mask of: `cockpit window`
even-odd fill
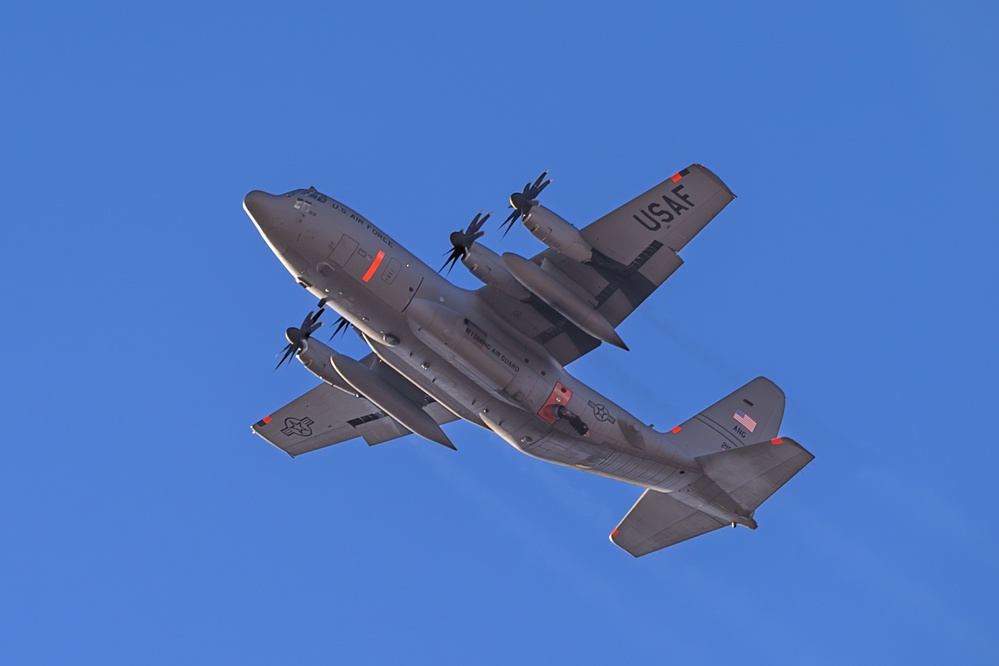
[[[313,187],[307,189],[301,189],[292,191],[282,195],[287,198],[296,198],[295,208],[301,210],[307,210],[313,203],[326,204],[330,200]]]

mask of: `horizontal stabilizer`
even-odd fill
[[[647,489],[611,534],[611,541],[632,555],[638,557],[726,526],[723,522],[673,498],[669,494]]]
[[[792,439],[785,437],[741,447],[696,458],[707,476],[741,506],[752,512],[790,479],[814,459],[813,455]]]
[[[784,437],[764,442],[721,451],[696,458],[704,473],[698,480],[675,495],[647,489],[611,534],[611,541],[636,557],[664,548],[730,524],[722,519],[727,513],[731,520],[755,529],[756,524],[752,517],[753,512],[791,478],[814,459],[813,455],[792,439]]]

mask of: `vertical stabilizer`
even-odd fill
[[[670,443],[691,457],[695,457],[736,448],[775,438],[783,417],[785,398],[783,392],[769,379],[758,377],[665,435]]]

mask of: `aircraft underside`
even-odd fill
[[[658,432],[568,372],[564,366],[604,342],[628,350],[615,328],[683,263],[676,253],[734,197],[722,183],[704,167],[692,166],[580,231],[536,201],[547,184],[543,176],[510,197],[513,211],[503,226],[519,221],[550,249],[529,260],[510,253],[499,256],[478,242],[488,216],[477,215],[466,230],[451,234],[453,250],[442,270],[460,262],[486,285],[475,292],[458,288],[405,250],[363,216],[312,188],[277,196],[251,191],[243,205],[265,240],[299,284],[320,299],[319,309],[288,331],[282,362],[295,357],[324,383],[252,426],[257,435],[294,456],[358,437],[373,445],[411,433],[450,448],[457,448],[440,426],[459,418],[488,429],[515,448],[533,457],[637,485],[647,490],[611,534],[612,541],[637,557],[729,524],[755,528],[754,510],[814,457],[793,440],[778,436],[785,396],[770,380],[760,377],[668,432]],[[326,308],[341,314],[339,328],[354,328],[373,353],[355,361],[313,337]]]

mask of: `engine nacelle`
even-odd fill
[[[501,258],[488,248],[479,243],[474,243],[462,258],[462,262],[474,276],[485,284],[493,287],[518,300],[525,300],[531,296],[530,292],[526,289],[512,276]]]
[[[592,257],[593,247],[584,240],[579,231],[571,224],[552,211],[539,204],[534,204],[522,222],[532,235],[556,251],[580,262],[588,262]]]
[[[352,395],[356,394],[355,390],[347,384],[334,368],[329,360],[333,350],[320,341],[310,338],[303,341],[301,352],[297,355],[300,362],[312,373],[328,384]]]

